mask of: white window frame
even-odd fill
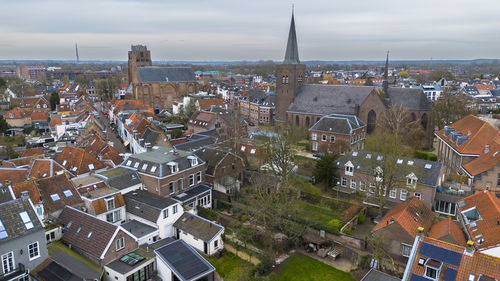
[[[346,187],[347,185],[347,179],[345,177],[341,177],[341,186]]]
[[[412,247],[412,245],[410,245],[402,243],[402,256],[407,257],[409,257],[411,253]],[[405,249],[407,250],[407,254],[405,254]]]
[[[313,142],[312,146],[312,150],[315,151],[319,150],[318,149],[318,143],[317,142]]]
[[[175,205],[174,204],[172,213],[175,214],[177,213],[177,205]]]
[[[351,178],[350,187],[350,188],[355,190],[356,188],[356,181],[352,179]]]
[[[31,261],[36,259],[40,257],[40,250],[39,243],[37,240],[36,242],[29,244],[28,245],[28,252],[29,260]],[[33,254],[36,254],[32,256],[32,250],[33,250]],[[29,247],[33,247],[33,249],[29,249],[31,248]]]
[[[104,199],[106,206],[107,210],[112,210],[116,208],[114,200],[114,197],[110,198],[106,198]],[[109,208],[110,201],[111,203],[112,201],[112,206],[113,204],[112,208]]]
[[[425,277],[430,278],[433,280],[437,280],[439,276],[439,269],[433,268],[435,267],[427,266],[426,265],[425,272]],[[428,269],[430,269],[434,270],[436,275],[435,277],[431,277],[427,275]]]
[[[406,201],[408,198],[408,190],[404,189],[401,189],[400,194],[400,200],[402,201]]]
[[[194,178],[194,174],[190,174],[192,175],[189,175],[189,186],[193,186],[195,182]]]
[[[394,188],[390,190],[389,197],[393,199],[396,199],[397,195],[397,190],[398,189]]]
[[[119,251],[125,248],[125,244],[124,237],[120,237],[120,238],[116,240],[116,251]],[[121,244],[120,242],[121,240]]]
[[[322,136],[322,140],[323,142],[327,142],[327,137],[324,133]]]
[[[2,264],[2,269],[4,273],[5,274],[13,271],[16,269],[15,265],[15,261],[14,254],[11,250],[11,252],[6,253],[1,256]],[[10,254],[10,258],[11,262],[10,263],[8,262],[9,256]],[[7,267],[9,268],[6,268]]]
[[[202,173],[200,170],[196,175],[197,179],[196,177],[197,183],[201,183],[202,181]]]
[[[358,188],[362,191],[366,191],[366,183],[362,181],[359,182],[359,187],[361,188]]]
[[[316,141],[317,139],[317,134],[316,133],[312,133],[311,136],[311,140]]]
[[[162,211],[163,217],[163,219],[167,219],[169,215],[169,210],[167,209],[169,208],[165,209]]]
[[[331,143],[335,143],[335,139],[336,139],[334,135],[331,135],[330,137],[330,141]]]
[[[417,192],[414,192],[414,196],[416,197],[420,200],[422,200],[421,197],[421,193]]]

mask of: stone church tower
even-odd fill
[[[298,91],[299,87],[305,83],[305,76],[306,66],[300,63],[298,49],[297,38],[295,28],[294,15],[292,11],[292,16],[286,49],[285,56],[283,63],[277,66],[276,75],[276,104],[277,106],[276,121],[286,122],[286,112],[293,101]]]
[[[138,83],[137,67],[146,66],[152,66],[151,56],[150,52],[145,45],[131,45],[131,51],[128,52],[128,75],[129,83]]]

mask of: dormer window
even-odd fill
[[[107,210],[111,210],[115,208],[114,198],[106,198],[104,199],[106,204]]]
[[[178,172],[178,163],[174,162],[168,162],[167,165],[169,168],[172,174],[173,173]]]
[[[439,274],[442,264],[441,262],[433,259],[428,259],[426,262],[425,276],[434,280],[437,280],[439,276]]]
[[[345,164],[345,174],[349,176],[353,176],[353,168],[354,168],[353,164],[349,161]]]
[[[198,165],[198,162],[196,157],[194,156],[188,156],[187,158],[190,163],[190,164],[192,167]]]
[[[411,173],[411,174],[407,176],[407,185],[412,187],[415,188],[417,183],[418,178],[416,177],[414,173]]]

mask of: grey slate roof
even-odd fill
[[[2,244],[21,236],[44,229],[30,203],[27,199],[23,198],[17,199],[2,203],[0,203],[0,219],[4,227],[7,234],[7,237],[0,239],[0,243]],[[28,230],[19,214],[26,211],[30,219],[33,224],[33,228],[29,229]]]
[[[155,228],[140,222],[136,220],[131,220],[123,224],[121,224],[121,226],[132,234],[137,238],[141,238],[154,232],[158,230]]]
[[[308,113],[322,115],[337,113],[338,114],[355,114],[356,105],[361,105],[371,92],[375,90],[375,87],[367,86],[330,85],[307,84],[300,87],[297,95],[287,111],[293,112]]]
[[[195,280],[208,274],[216,270],[210,263],[209,263],[197,252],[183,240],[177,240],[155,250],[155,252],[162,261],[167,264],[177,277],[183,281]]]
[[[198,185],[193,187],[183,192],[172,197],[174,199],[180,202],[186,202],[191,199],[198,196],[203,195],[211,190],[211,188],[205,185],[201,184]]]
[[[431,105],[429,101],[423,92],[420,88],[409,88],[389,87],[388,90],[387,97],[390,105],[399,107],[400,106],[406,109],[411,110],[431,110]]]
[[[297,38],[296,34],[294,18],[294,14],[292,12],[291,24],[290,22],[290,27],[287,44],[284,61],[283,60],[283,64],[298,64],[300,63],[298,50]]]
[[[168,207],[177,203],[177,202],[169,198],[165,198],[151,193],[147,191],[141,190],[137,190],[125,194],[123,196],[126,206],[127,212],[152,222],[156,223],[160,215],[162,210]]]
[[[150,151],[132,155],[125,159],[121,166],[126,166],[134,169],[139,172],[159,177],[165,177],[171,175],[171,170],[167,164],[173,162],[177,163],[179,171],[183,171],[191,168],[191,164],[188,158],[189,156],[193,156],[197,158],[198,165],[204,164],[204,161],[200,159],[192,153],[183,150],[175,151],[166,147],[155,147]],[[146,163],[148,165],[143,169],[143,168]],[[153,166],[156,167],[153,171]]]
[[[105,178],[108,185],[113,188],[120,190],[122,190],[131,186],[136,185],[141,183],[140,177],[135,170],[128,168],[120,167],[116,167],[96,174]]]
[[[224,230],[224,227],[217,224],[209,221],[199,216],[192,214],[188,212],[184,212],[182,216],[177,219],[173,226],[176,228],[188,233],[201,240],[208,243],[212,241],[220,232]]]
[[[190,67],[167,67],[147,66],[137,68],[139,81],[142,83],[169,82],[195,82],[195,77],[194,73]]]
[[[200,135],[195,137],[194,138],[194,134],[193,137],[190,137],[187,142],[174,145],[175,149],[186,151],[190,151],[192,152],[197,151],[203,148],[214,144],[217,142],[217,138],[209,136]]]
[[[366,124],[354,115],[331,114],[323,117],[313,125],[310,129],[311,130],[329,132],[348,135],[352,133],[352,131],[366,126]]]
[[[199,150],[195,152],[197,156],[204,160],[207,164],[206,174],[214,176],[215,167],[229,152],[220,149],[207,147]]]
[[[434,186],[437,184],[442,164],[441,162],[430,161],[413,158],[400,158],[404,161],[402,163],[397,165],[404,165],[405,169],[401,168],[400,171],[405,174],[400,175],[401,179],[413,172],[416,176],[419,183],[429,186]],[[384,161],[382,160],[377,160],[379,155],[378,153],[366,151],[362,151],[358,152],[352,152],[341,157],[337,162],[337,168],[344,169],[346,163],[350,160],[354,167],[353,172],[360,172],[373,174],[373,169],[378,161]],[[408,161],[413,161],[413,165],[409,165]],[[428,168],[424,167],[429,164]],[[367,158],[369,153],[370,158]]]
[[[398,278],[385,273],[377,270],[375,269],[370,269],[370,271],[360,280],[363,281],[400,281],[402,280]]]

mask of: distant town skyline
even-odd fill
[[[75,43],[78,44],[80,60],[126,60],[128,51],[133,44],[146,44],[151,51],[153,61],[170,61],[181,60],[198,61],[283,60],[293,2],[285,1],[263,1],[259,0],[240,2],[225,0],[162,1],[158,0],[105,0],[69,1],[56,0],[42,1],[27,0],[12,2],[3,6],[0,21],[0,60],[13,59],[36,59],[75,60]],[[500,1],[486,0],[479,5],[471,5],[471,1],[453,0],[406,2],[390,0],[381,0],[376,3],[361,1],[294,1],[299,52],[301,60],[373,60],[382,61],[388,49],[391,53],[391,59],[398,60],[458,59],[499,58],[500,37],[496,32],[500,27],[500,18],[496,15],[500,7]]]

